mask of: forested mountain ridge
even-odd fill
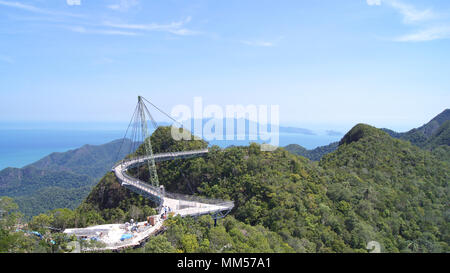
[[[408,141],[417,146],[431,151],[434,155],[444,161],[450,162],[450,109],[447,109],[441,113],[426,124],[418,128],[409,131],[404,133],[397,133],[390,130],[384,129],[387,132],[392,136],[401,139]]]
[[[327,193],[333,201],[350,206],[356,209],[348,215],[348,221],[363,219],[364,224],[359,228],[366,229],[367,234],[373,233],[384,246],[391,246],[398,250],[409,250],[417,252],[435,252],[448,251],[450,235],[449,224],[449,198],[450,164],[441,161],[429,152],[404,141],[391,138],[388,134],[369,126],[360,124],[353,128],[343,139],[337,151],[326,156],[318,163],[321,167],[333,173],[333,181],[329,186]]]
[[[106,144],[100,145],[85,145],[80,148],[60,153],[53,153],[36,162],[21,168],[6,168],[0,171],[0,196],[7,196],[14,197],[19,206],[20,210],[27,216],[32,216],[53,209],[61,207],[70,208],[76,208],[88,194],[97,181],[107,172],[116,161],[124,157],[131,146],[131,141],[127,140],[117,140]],[[119,148],[123,145],[123,149],[118,153]]]
[[[369,241],[379,241],[382,252],[449,252],[450,226],[449,195],[450,165],[429,151],[402,140],[393,138],[381,130],[365,124],[358,124],[343,137],[336,151],[325,156],[317,163],[279,148],[273,152],[263,152],[258,144],[222,149],[216,146],[211,147],[209,153],[204,157],[158,163],[157,167],[161,184],[171,191],[233,200],[236,206],[229,216],[219,222],[214,228],[210,217],[204,216],[197,219],[175,217],[166,222],[166,232],[162,235],[151,238],[142,251],[151,252],[368,252],[366,246]],[[47,226],[59,229],[87,226],[111,222],[122,223],[130,219],[143,220],[147,216],[156,213],[151,202],[121,187],[114,175],[110,172],[102,178],[82,204],[76,210],[58,209],[33,217],[28,228],[48,233]],[[151,136],[157,152],[205,148],[206,141],[172,142],[170,135],[170,128],[161,127]],[[19,247],[15,244],[4,245],[0,243],[0,249],[19,251],[36,248],[35,244]],[[145,180],[148,172],[145,164],[131,173]],[[3,230],[7,240],[29,240],[16,234]],[[442,136],[446,130],[435,132],[436,136]],[[141,147],[136,154],[143,152]]]
[[[399,133],[386,128],[380,129],[387,133],[392,137],[409,141],[416,146],[430,150],[440,158],[450,162],[450,136],[448,122],[450,122],[450,109],[446,109],[426,124],[420,127],[404,133]],[[290,152],[307,158],[314,161],[318,161],[325,155],[334,151],[338,148],[338,142],[335,142],[328,145],[322,146],[309,150],[297,144],[291,144],[283,147]]]
[[[427,141],[424,145],[425,148],[432,149],[442,145],[445,145],[450,146],[450,120],[449,120],[444,123],[429,137]]]
[[[429,141],[439,130],[441,126],[445,123],[450,120],[450,109],[446,109],[431,120],[425,124],[420,127],[416,128],[404,133],[398,133],[388,129],[382,129],[393,137],[398,138],[409,141],[413,144],[420,147],[425,147]],[[444,145],[450,145],[450,142],[448,142]]]
[[[277,234],[289,247],[279,251],[312,252],[368,252],[365,248],[368,241],[374,240],[379,241],[386,252],[440,252],[449,250],[448,200],[449,192],[448,181],[450,181],[449,164],[440,160],[428,151],[416,147],[407,142],[393,138],[383,131],[367,125],[358,124],[344,136],[336,151],[324,157],[317,165],[302,157],[296,156],[281,148],[273,152],[261,152],[258,144],[242,147],[231,147],[223,150],[212,146],[208,155],[201,158],[163,162],[157,164],[160,181],[168,190],[233,200],[236,206],[231,215],[238,221],[253,226],[260,226]],[[153,204],[121,187],[113,174],[109,174],[100,181],[77,211],[82,214],[101,215],[101,222],[122,221],[132,209],[136,215],[144,216],[143,208],[147,210]],[[169,130],[160,127],[152,136],[152,142],[164,147],[161,151],[171,150]],[[180,240],[185,234],[179,234],[176,240],[173,234],[157,240],[165,240],[173,249],[184,249]],[[206,234],[188,234],[199,245]],[[147,171],[144,165],[135,174],[145,180]],[[201,148],[206,143],[193,141],[188,144]],[[183,143],[176,143],[178,150],[183,148]],[[179,219],[181,225],[188,220]],[[234,242],[232,235],[228,243]],[[199,246],[193,251],[201,251]],[[225,228],[224,233],[231,231]]]
[[[434,155],[440,159],[444,161],[450,162],[450,121],[447,121],[428,139],[424,146],[425,149],[431,150]]]
[[[58,187],[67,189],[72,188],[79,188],[94,183],[94,179],[86,175],[81,175],[66,171],[55,171],[38,169],[31,166],[20,168],[7,168],[1,171],[0,172],[0,196],[4,195],[13,197],[31,194],[45,187]]]
[[[127,139],[123,140],[121,139],[100,145],[85,145],[79,148],[65,152],[53,153],[29,165],[38,169],[57,171],[69,171],[78,174],[87,175],[95,179],[101,178],[111,167],[116,161],[121,159],[125,156],[131,145],[131,141]],[[123,145],[122,149],[119,153],[119,149]]]

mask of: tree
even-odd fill
[[[129,212],[129,216],[130,218],[135,220],[136,221],[142,220],[144,215],[143,212],[143,210],[136,206],[132,205]]]
[[[157,236],[151,237],[145,245],[143,251],[146,253],[174,253],[175,249],[167,239],[164,235],[160,236]]]
[[[183,236],[181,240],[182,248],[182,250],[186,253],[192,253],[196,251],[199,247],[198,240],[197,242],[197,237],[193,234],[186,234],[184,235]]]
[[[39,231],[41,233],[45,233],[46,229],[47,231],[49,226],[50,227],[54,221],[54,218],[52,214],[40,214],[38,215],[33,217],[29,224],[28,224],[31,229]]]
[[[2,229],[11,230],[18,221],[19,220],[21,215],[17,212],[18,208],[18,205],[14,202],[12,198],[5,196],[4,197],[0,197],[0,226]]]
[[[72,210],[65,208],[63,209],[57,209],[52,211],[51,214],[53,216],[52,227],[63,230],[67,228],[68,227],[73,227],[75,222],[75,214]]]
[[[30,236],[25,236],[24,232],[18,229],[18,225],[22,216],[19,212],[18,214],[17,211],[18,207],[11,197],[0,197],[0,252],[3,253],[28,252],[32,252],[36,245],[36,242],[34,238]]]

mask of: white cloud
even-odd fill
[[[187,35],[192,35],[199,34],[199,32],[187,29],[187,28],[182,27],[191,21],[191,17],[187,17],[184,21],[174,22],[167,24],[159,24],[155,23],[147,24],[131,24],[121,23],[103,22],[103,26],[105,26],[120,29],[136,30],[143,31],[161,31],[168,32],[173,34],[186,36]]]
[[[141,35],[145,32],[154,31],[166,32],[181,36],[197,35],[201,33],[184,27],[191,21],[191,17],[187,17],[186,19],[166,24],[153,23],[149,24],[134,24],[122,23],[104,22],[99,24],[91,23],[87,23],[86,20],[77,22],[66,22],[73,25],[64,28],[74,32],[89,34],[117,35],[128,36],[132,36]],[[37,18],[32,18],[32,20],[41,20],[59,22],[63,23],[65,20],[64,16],[77,17],[86,17],[82,15],[53,11],[40,8],[30,5],[16,2],[0,0],[0,6],[22,10],[43,15],[53,15]],[[115,4],[107,7],[114,10],[125,11],[140,4],[138,0],[120,0]],[[66,3],[74,4],[81,3],[81,0],[66,0]],[[83,27],[89,24],[89,28]],[[60,20],[64,17],[64,21]]]
[[[418,31],[415,33],[410,34],[399,37],[395,39],[395,41],[402,42],[420,42],[436,40],[441,39],[446,39],[450,38],[450,27],[448,26],[445,26],[441,27],[432,27]]]
[[[367,4],[371,6],[376,5],[378,6],[381,5],[381,0],[366,0]]]
[[[5,6],[7,7],[19,9],[35,13],[50,15],[70,16],[71,17],[82,17],[81,15],[69,13],[57,12],[43,9],[35,7],[35,6],[24,4],[17,2],[13,2],[0,0],[0,6]]]
[[[394,9],[401,14],[403,18],[403,22],[408,24],[416,22],[424,21],[433,19],[438,17],[430,8],[424,9],[419,9],[409,4],[396,0],[366,0],[366,3],[370,6],[381,6],[382,2]]]
[[[71,6],[76,5],[78,6],[81,5],[81,0],[66,0],[66,3]]]
[[[134,36],[139,35],[138,33],[125,31],[109,30],[88,29],[87,29],[84,27],[80,26],[76,26],[74,27],[68,27],[68,29],[74,32],[86,34],[93,34],[112,35],[130,36]]]
[[[265,41],[249,41],[243,40],[245,41],[241,41],[242,43],[250,46],[265,47],[273,47],[274,45],[274,43]]]
[[[440,39],[446,39],[450,38],[450,24],[449,22],[437,22],[442,18],[430,8],[420,9],[410,4],[397,0],[366,0],[367,4],[371,6],[375,5],[379,6],[383,3],[397,11],[403,18],[403,23],[407,25],[412,25],[422,27],[416,32],[398,37],[392,40],[400,42],[419,42],[430,41]],[[435,23],[439,23],[439,26]]]
[[[46,13],[47,11],[37,8],[33,6],[24,4],[17,2],[2,1],[0,0],[0,5],[6,6],[9,7],[16,8],[33,12],[40,13]]]
[[[137,0],[120,0],[115,4],[113,4],[106,6],[110,9],[118,11],[126,11],[135,6],[139,5],[139,1]]]
[[[437,16],[430,8],[422,10],[420,10],[411,5],[401,2],[394,0],[389,0],[387,1],[386,1],[389,5],[398,11],[403,17],[403,21],[408,24],[423,21],[430,20],[436,18]]]

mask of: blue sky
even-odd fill
[[[139,93],[169,112],[177,103],[192,106],[194,96],[201,96],[205,104],[279,104],[281,124],[308,128],[316,126],[348,129],[358,121],[403,131],[423,124],[450,105],[450,1],[376,0],[267,1],[235,0],[224,1],[186,0],[145,1],[141,0],[80,0],[78,6],[76,0],[30,0],[26,1],[0,0],[0,121],[66,121],[99,122],[128,121],[131,115]]]

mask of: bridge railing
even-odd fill
[[[220,199],[209,198],[192,195],[181,194],[179,193],[174,193],[166,191],[163,196],[162,195],[160,188],[150,185],[136,178],[132,177],[124,172],[123,171],[123,176],[127,179],[129,184],[136,184],[146,189],[151,192],[155,192],[159,196],[161,196],[164,198],[169,198],[183,201],[194,202],[226,207],[230,209],[234,207],[234,201],[228,201]]]
[[[191,195],[176,193],[165,191],[163,198],[169,198],[183,201],[194,202],[226,207],[230,209],[234,207],[234,202],[220,199],[209,198]],[[129,175],[125,171],[121,173],[126,179],[129,184],[135,184],[146,189],[147,191],[154,192],[159,196],[163,196],[162,195],[160,188],[150,185],[136,178]]]
[[[195,202],[213,205],[225,207],[232,209],[234,206],[234,202],[232,201],[228,201],[220,199],[209,198],[192,195],[189,195],[177,193],[168,192],[166,191],[164,195],[164,197],[165,197],[178,200],[191,202]]]
[[[161,195],[160,189],[157,187],[155,187],[144,182],[125,173],[127,172],[123,171],[122,174],[128,181],[124,181],[127,182],[130,184],[136,184],[148,190],[148,191],[152,191],[158,194],[159,195]]]
[[[203,149],[199,150],[182,151],[178,152],[170,152],[155,154],[154,157],[156,161],[161,161],[168,160],[174,158],[186,156],[191,156],[199,154],[203,154],[208,153],[209,149]],[[149,157],[150,156],[147,155],[143,156],[134,157],[124,160],[122,160],[116,163],[112,168],[113,169],[114,169],[120,165],[131,162],[135,162],[130,164],[131,165],[139,163],[139,161],[149,158]]]

